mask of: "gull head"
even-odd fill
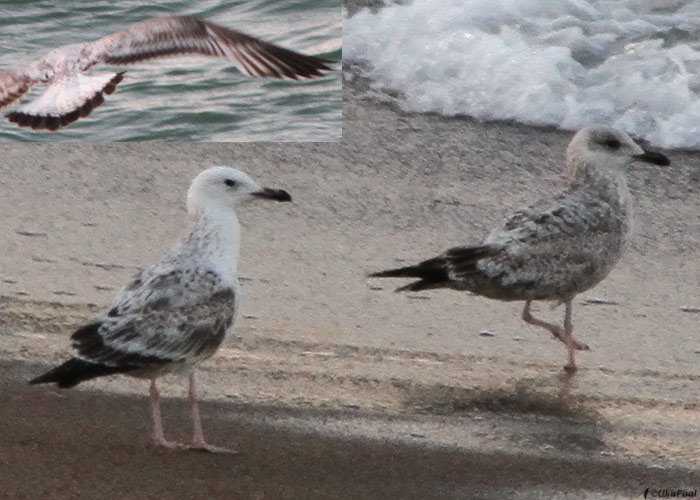
[[[238,205],[246,201],[259,200],[271,200],[285,202],[292,201],[291,196],[285,190],[262,187],[242,171],[227,166],[216,166],[208,169],[198,174],[191,183],[187,198],[187,206],[189,214],[199,214],[211,211],[233,210]]]
[[[569,175],[572,179],[580,174],[585,174],[592,169],[601,170],[622,170],[633,161],[637,160],[658,165],[669,165],[670,161],[666,156],[658,152],[645,149],[634,141],[626,132],[610,127],[598,125],[581,129],[575,134],[566,150],[567,170]]]

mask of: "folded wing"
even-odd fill
[[[184,267],[172,262],[148,267],[137,273],[129,284],[120,293],[107,315],[75,332],[73,336],[73,346],[83,359],[111,366],[129,366],[145,368],[156,368],[165,364],[197,362],[212,355],[224,339],[226,330],[232,325],[236,304],[236,290],[222,283],[218,274],[208,269]]]
[[[114,317],[108,317],[77,330],[72,336],[73,346],[81,358],[103,365],[148,370],[156,370],[165,365],[177,364],[188,365],[210,357],[219,347],[233,321],[235,306],[235,295],[232,289],[222,289],[182,307],[153,309],[141,314],[137,313]]]

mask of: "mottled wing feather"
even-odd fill
[[[269,77],[280,78],[287,77],[293,79],[322,76],[322,71],[330,70],[325,60],[296,52],[265,42],[231,29],[190,16],[169,16],[138,23],[123,31],[106,37],[93,43],[93,59],[110,64],[127,64],[158,57],[190,53],[208,56],[231,57],[240,70],[253,77]]]
[[[477,266],[484,275],[515,295],[529,290],[533,293],[537,289],[542,297],[549,295],[562,296],[578,293],[600,281],[612,268],[622,249],[626,228],[620,227],[626,222],[613,214],[619,209],[597,198],[591,197],[582,191],[572,190],[550,200],[545,200],[525,209],[516,212],[506,220],[503,228],[493,231],[485,243],[498,247],[500,251],[492,257],[480,261]]]
[[[73,337],[73,346],[81,357],[91,361],[114,366],[136,366],[145,368],[166,364],[176,363],[189,364],[208,358],[216,351],[224,339],[227,330],[233,322],[235,298],[233,289],[219,291],[191,305],[167,311],[152,310],[143,314],[130,314],[123,316],[106,318],[93,329],[87,332],[79,330]]]
[[[607,202],[592,196],[582,190],[576,189],[565,192],[554,198],[542,201],[515,212],[504,221],[503,228],[493,231],[484,243],[492,244],[501,241],[511,241],[522,249],[539,247],[541,248],[558,246],[557,241],[568,242],[564,245],[569,247],[572,237],[618,234],[622,220],[614,215],[619,207],[613,207]]]
[[[170,310],[191,305],[193,300],[213,294],[218,290],[230,288],[223,285],[218,274],[212,270],[194,267],[181,266],[178,261],[168,262],[167,258],[160,263],[146,268],[136,273],[129,284],[125,286],[115,299],[108,313],[110,317],[144,313],[152,311]]]
[[[114,366],[133,366],[146,369],[168,364],[182,364],[195,363],[212,355],[224,339],[227,330],[233,322],[236,302],[235,289],[222,285],[216,274],[210,271],[190,269],[164,269],[155,271],[148,269],[139,273],[131,284],[125,288],[114,306],[104,318],[76,332],[73,336],[73,345],[80,356],[88,360]]]
[[[37,81],[29,76],[20,71],[8,71],[4,72],[0,72],[0,109],[8,105],[22,97]]]

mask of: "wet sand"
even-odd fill
[[[365,499],[530,498],[561,497],[574,490],[588,498],[639,498],[646,487],[689,487],[700,484],[700,473],[679,469],[663,470],[629,462],[621,464],[606,459],[576,460],[531,457],[524,454],[458,450],[394,442],[387,439],[362,439],[332,435],[309,428],[292,428],[284,423],[300,418],[342,421],[352,411],[316,410],[302,412],[292,408],[269,407],[247,404],[210,403],[205,405],[205,429],[210,439],[230,447],[234,442],[242,452],[235,456],[160,451],[152,448],[145,437],[149,430],[147,399],[90,392],[39,390],[21,383],[40,367],[24,364],[2,362],[0,368],[2,387],[0,394],[0,472],[2,497],[15,499],[128,498],[173,498],[310,499]],[[166,430],[181,435],[189,432],[186,404],[181,400],[169,400],[164,403]],[[381,419],[376,415],[365,415],[366,419]]]

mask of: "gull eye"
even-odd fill
[[[602,144],[611,149],[615,150],[620,148],[621,147],[621,143],[618,139],[614,138],[611,137],[603,141]]]
[[[230,179],[226,179],[224,182],[225,185],[229,187],[235,187],[237,183],[234,180]]]

